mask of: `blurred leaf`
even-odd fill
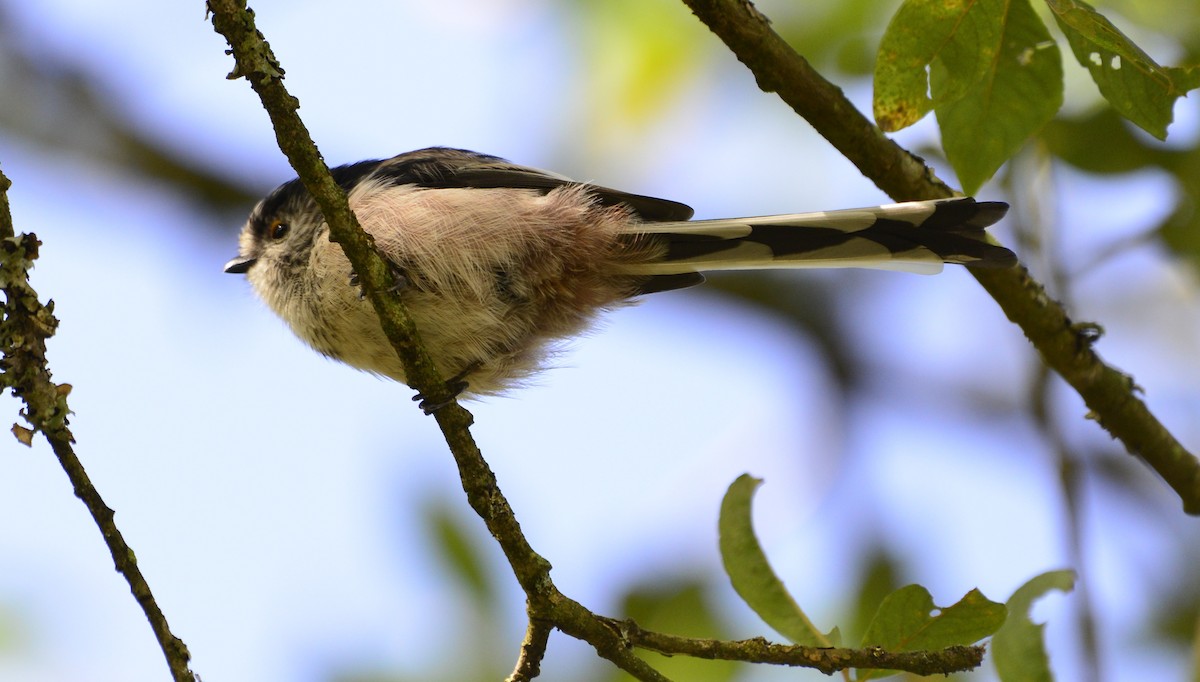
[[[0,97],[0,129],[48,149],[59,150],[171,186],[186,196],[196,199],[201,207],[209,210],[246,209],[259,198],[258,192],[190,158],[150,135],[120,106],[112,103],[114,99],[102,82],[73,56],[29,49],[31,41],[14,39],[11,35],[15,28],[0,13],[0,92],[21,95]]]
[[[1120,174],[1146,169],[1155,169],[1170,172],[1176,184],[1175,206],[1157,227],[1158,235],[1166,246],[1176,253],[1191,260],[1194,265],[1200,267],[1200,142],[1186,149],[1167,148],[1140,134],[1111,108],[1104,107],[1086,116],[1068,119],[1057,119],[1048,124],[1041,137],[1048,150],[1057,157],[1084,171],[1101,174]]]
[[[596,104],[588,109],[598,115],[599,122],[616,118],[642,123],[657,113],[680,92],[681,86],[700,74],[701,57],[709,43],[702,38],[702,27],[675,2],[667,0],[589,0],[573,6],[582,13],[578,34],[590,43],[581,54],[594,61],[589,66],[590,81],[586,91]]]
[[[1094,8],[1081,0],[1045,0],[1064,33],[1078,62],[1088,70],[1101,93],[1120,114],[1159,139],[1166,139],[1168,126],[1172,120],[1174,102],[1188,91],[1200,86],[1200,68],[1163,67],[1158,64]]]
[[[1175,208],[1159,225],[1158,231],[1165,244],[1176,253],[1191,260],[1193,267],[1200,269],[1200,141],[1195,146],[1170,158],[1171,163],[1164,164],[1177,180],[1179,189]]]
[[[1181,200],[1176,209],[1159,227],[1159,234],[1167,246],[1176,253],[1189,259],[1194,267],[1200,268],[1200,204],[1197,200],[1200,187],[1193,187],[1188,195]]]
[[[852,620],[846,632],[849,641],[860,641],[878,608],[879,604],[891,593],[899,587],[898,580],[899,569],[896,560],[882,544],[877,544],[862,563],[862,570],[852,615]]]
[[[32,648],[34,643],[32,635],[33,631],[32,624],[16,609],[7,604],[0,604],[0,657],[21,654]]]
[[[963,3],[948,3],[943,0],[906,0],[889,23],[879,46],[874,75],[874,116],[881,129],[890,132],[912,125],[938,104],[951,102],[967,94],[986,75],[1000,48],[998,43],[1005,3],[997,0]],[[934,99],[929,98],[928,66],[940,61],[948,75]]]
[[[776,3],[769,7],[760,4],[761,8],[769,14],[773,27],[785,40],[801,49],[803,55],[821,71],[833,68],[849,76],[870,76],[873,70],[880,33],[892,11],[891,3],[882,3],[877,0],[842,0],[838,2],[794,2]]]
[[[1074,118],[1058,118],[1048,124],[1040,137],[1051,153],[1081,170],[1102,174],[1126,173],[1149,166],[1168,166],[1181,152],[1148,144],[1149,138],[1136,135],[1129,125],[1110,108],[1100,108],[1088,115]]]
[[[676,582],[635,587],[624,597],[623,614],[649,630],[689,637],[724,639],[728,636],[706,597],[706,585],[697,579],[682,579]],[[651,652],[638,652],[648,659],[656,670],[672,680],[693,680],[697,682],[727,682],[735,678],[739,664],[728,661],[707,661],[684,656],[668,657]],[[626,672],[614,671],[612,679],[624,681],[633,679]]]
[[[877,36],[864,34],[844,38],[838,46],[838,50],[833,55],[833,68],[842,73],[852,77],[869,77],[873,76],[877,55]]]
[[[1145,646],[1160,646],[1164,644],[1191,649],[1195,655],[1200,655],[1200,586],[1193,580],[1191,584],[1182,585],[1159,597],[1154,608],[1153,615],[1149,620],[1153,625],[1153,632],[1146,634],[1144,642]],[[1190,565],[1197,565],[1196,551],[1185,553],[1185,561],[1191,561]],[[1195,541],[1195,534],[1191,533],[1190,541]],[[1196,668],[1195,674],[1200,675],[1200,668]],[[1174,565],[1182,565],[1181,561]]]
[[[424,517],[428,525],[431,542],[439,557],[450,573],[470,592],[473,602],[482,607],[491,607],[495,601],[495,589],[483,558],[478,549],[479,542],[472,539],[459,518],[450,508],[438,501],[426,506]]]
[[[978,11],[994,20],[973,22],[982,29],[974,38],[981,44],[977,49],[989,55],[988,69],[973,83],[960,82],[970,71],[963,67],[951,68],[942,59],[931,63],[930,83],[946,156],[957,174],[964,192],[972,194],[998,170],[1027,140],[1050,120],[1062,105],[1063,85],[1061,54],[1045,26],[1026,0],[981,0]],[[957,96],[947,101],[940,93],[952,93]]]
[[[736,592],[767,624],[796,644],[815,646],[836,646],[839,638],[836,628],[827,635],[820,632],[803,612],[770,566],[753,530],[751,512],[753,494],[762,481],[744,473],[731,484],[722,502],[719,523],[719,544],[724,566]]]
[[[973,590],[952,606],[943,608],[935,606],[928,591],[920,585],[909,585],[894,592],[882,602],[862,641],[863,647],[878,646],[893,652],[924,650],[937,650],[956,645],[969,645],[995,632],[1003,625],[1007,611],[1004,605],[987,600],[978,590]],[[894,673],[887,671],[862,671],[859,680],[883,677]]]
[[[1032,604],[1050,590],[1069,592],[1074,589],[1075,573],[1069,570],[1061,570],[1041,574],[1030,580],[1019,588],[1007,602],[1009,617],[992,639],[992,656],[999,678],[1005,682],[1050,682],[1053,678],[1043,640],[1044,624],[1035,624],[1028,618]]]
[[[718,290],[739,298],[743,304],[752,304],[765,312],[778,317],[817,346],[821,355],[821,364],[833,375],[839,388],[847,388],[863,380],[865,371],[863,359],[856,356],[857,346],[849,341],[837,321],[842,311],[837,306],[838,297],[853,285],[847,282],[839,282],[837,291],[833,291],[828,282],[817,278],[795,276],[795,272],[769,271],[758,271],[751,274],[743,272],[717,272],[710,274],[705,288],[709,291]],[[706,291],[694,295],[709,295]],[[841,396],[828,396],[833,399]]]

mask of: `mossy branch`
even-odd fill
[[[813,668],[828,675],[844,669],[867,669],[900,670],[919,675],[947,674],[972,670],[981,665],[985,650],[983,646],[954,646],[936,651],[890,652],[878,647],[859,649],[778,644],[759,638],[735,641],[687,638],[646,631],[631,621],[610,621],[613,627],[619,629],[630,645],[669,656],[684,655],[700,659],[752,662],[794,667]]]
[[[103,501],[73,449],[74,439],[68,425],[70,385],[53,383],[46,356],[46,342],[55,332],[58,322],[53,313],[53,301],[43,305],[29,282],[29,271],[37,257],[41,243],[34,234],[16,235],[7,196],[11,181],[0,171],[0,286],[5,298],[0,321],[0,387],[9,389],[26,404],[21,413],[30,428],[14,424],[12,430],[17,439],[28,446],[38,431],[44,435],[72,484],[75,494],[83,501],[101,532],[118,572],[125,578],[149,622],[163,652],[175,682],[195,682],[188,665],[190,655],[184,642],[172,634],[166,620],[137,564],[136,558],[114,522],[114,512]]]

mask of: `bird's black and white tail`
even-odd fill
[[[932,275],[941,271],[945,262],[981,267],[1007,267],[1017,263],[1013,252],[989,242],[984,229],[1004,217],[1009,205],[1002,202],[978,202],[970,197],[894,204],[867,208],[735,219],[653,222],[630,225],[630,233],[658,235],[668,245],[664,259],[636,266],[634,274],[669,275],[719,270],[854,267],[906,271]]]

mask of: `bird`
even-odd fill
[[[1017,264],[1015,253],[989,240],[984,230],[1004,217],[1008,204],[965,197],[898,203],[866,208],[722,219],[692,220],[693,209],[684,203],[612,189],[464,149],[432,147],[332,168],[332,176],[348,195],[349,206],[395,274],[396,287],[437,369],[463,397],[497,395],[526,384],[567,341],[586,331],[600,313],[633,303],[645,295],[699,285],[708,271],[856,267],[934,274],[946,263],[1002,269]],[[406,373],[340,246],[329,240],[329,229],[313,198],[297,178],[280,185],[254,206],[240,233],[238,255],[223,267],[226,273],[245,274],[258,295],[314,350],[361,370],[408,384]]]

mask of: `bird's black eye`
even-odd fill
[[[269,224],[267,232],[272,240],[279,240],[286,236],[289,230],[289,224],[280,220],[276,219]]]

